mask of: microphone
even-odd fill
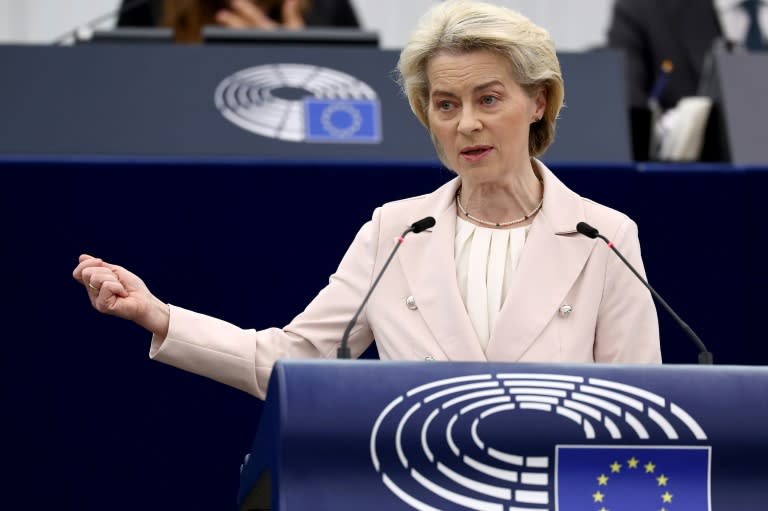
[[[713,364],[713,354],[709,352],[704,344],[691,328],[683,321],[667,303],[648,283],[605,236],[601,235],[598,230],[585,222],[579,222],[576,227],[578,232],[592,239],[599,238],[606,242],[608,246],[621,260],[643,284],[652,294],[656,299],[673,318],[699,349],[698,360],[699,364],[709,365]]]
[[[128,1],[121,5],[118,9],[114,9],[72,29],[63,34],[52,41],[51,45],[64,45],[79,41],[88,41],[92,36],[93,28],[110,19],[118,17],[125,13],[133,10],[147,3],[150,0],[135,0]]]
[[[399,236],[395,240],[396,244],[370,288],[359,307],[348,324],[343,334],[339,348],[337,350],[337,359],[351,359],[351,354],[348,345],[348,339],[352,329],[358,317],[397,251],[400,246],[404,241],[405,236],[410,232],[419,233],[434,226],[436,222],[432,216],[421,219],[414,223]]]

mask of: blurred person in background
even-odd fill
[[[121,11],[117,24],[118,27],[140,27],[163,26],[173,28],[178,42],[200,42],[202,28],[207,25],[218,25],[237,29],[250,28],[269,30],[280,29],[299,30],[309,26],[342,27],[359,28],[358,18],[349,0],[148,0],[137,4],[135,0],[122,0]]]
[[[744,48],[753,52],[766,49],[765,34],[768,34],[768,2],[759,0],[615,0],[607,36],[609,47],[623,51],[626,57],[629,102],[631,110],[636,161],[648,159],[649,136],[651,128],[648,109],[650,101],[656,101],[663,112],[675,107],[681,98],[697,95],[708,55],[715,49]]]

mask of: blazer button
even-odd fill
[[[563,304],[559,309],[559,312],[562,317],[568,317],[570,313],[571,313],[573,309],[571,305],[567,304]]]
[[[405,301],[407,307],[411,310],[417,310],[418,308],[414,297],[412,296],[408,296]]]
[[[427,356],[423,359],[428,362],[433,361],[434,361],[434,358],[431,356]]]

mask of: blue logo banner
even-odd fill
[[[710,451],[709,447],[659,446],[644,447],[640,446],[556,446],[556,490],[558,511],[638,511],[642,510],[665,511],[710,511]]]
[[[304,102],[305,110],[305,141],[311,142],[352,143],[379,143],[381,139],[380,105],[377,101],[363,100],[330,100],[306,98]]]

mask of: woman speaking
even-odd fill
[[[439,157],[457,176],[430,194],[383,204],[359,231],[327,285],[285,328],[246,329],[166,303],[153,295],[141,279],[124,268],[83,254],[73,276],[83,284],[93,306],[99,311],[137,322],[152,333],[150,357],[264,397],[273,363],[280,358],[333,358],[346,327],[391,253],[394,240],[415,221],[431,215],[437,221],[433,228],[412,236],[391,263],[348,333],[352,356],[359,356],[375,339],[381,359],[522,362],[660,363],[661,359],[656,312],[649,292],[605,246],[576,232],[577,222],[588,222],[613,240],[636,268],[643,272],[636,224],[624,214],[584,198],[569,190],[538,158],[551,144],[564,95],[563,79],[553,43],[547,32],[512,10],[476,1],[451,0],[436,5],[423,17],[401,53],[398,68],[401,84],[413,111],[430,134]]]

